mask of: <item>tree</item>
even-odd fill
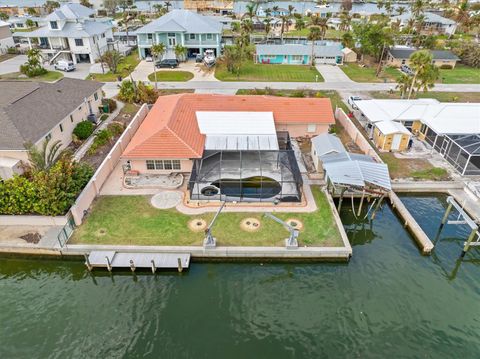
[[[116,11],[116,9],[119,4],[117,0],[103,0],[103,6],[107,11],[107,12],[112,14],[115,15]]]
[[[459,55],[461,62],[471,67],[480,68],[480,45],[472,40],[467,42],[462,42],[458,45],[453,48],[453,50],[458,57]]]
[[[138,18],[143,26],[144,25],[147,23],[147,19],[145,15],[144,14],[140,14],[138,17]]]
[[[123,57],[118,51],[114,50],[108,50],[100,57],[100,61],[106,63],[112,73],[116,74],[117,72],[119,63],[122,61]]]
[[[414,87],[421,88],[419,87],[423,87],[425,92],[431,84],[433,88],[435,73],[438,79],[438,69],[432,64],[433,58],[432,54],[427,50],[420,50],[411,54],[409,59],[410,61],[410,66],[414,72],[411,85],[408,94],[408,98],[409,100],[413,91]]]
[[[235,38],[241,31],[241,23],[237,21],[231,23],[231,28],[233,40],[233,42],[235,42]]]
[[[181,61],[185,61],[187,53],[188,53],[188,49],[180,44],[177,44],[174,49],[175,54],[178,60],[179,59]]]
[[[35,26],[35,22],[34,24],[33,20],[29,19],[27,19],[25,23],[25,25],[29,28],[31,28]]]
[[[245,52],[239,44],[233,45],[225,46],[223,54],[220,60],[221,64],[222,64],[226,67],[228,72],[239,75],[242,63],[245,59]]]
[[[27,8],[27,14],[31,16],[37,16],[38,14],[36,9],[32,7],[28,7],[30,8]]]
[[[53,12],[56,9],[60,7],[60,3],[57,1],[55,1],[49,0],[45,2],[43,6],[46,12],[49,13]]]
[[[299,41],[301,37],[301,31],[306,28],[306,23],[303,19],[303,18],[300,17],[296,19],[295,25],[295,29],[298,31],[299,35]]]
[[[344,10],[348,12],[352,10],[352,0],[342,0],[341,4],[341,8]]]
[[[62,145],[62,141],[58,140],[54,142],[49,146],[50,138],[44,140],[40,149],[33,145],[29,143],[26,144],[26,148],[28,152],[28,156],[31,167],[36,171],[47,170],[56,162],[57,156]]]
[[[317,15],[312,15],[311,20],[310,26],[312,27],[316,27],[319,29],[320,35],[320,39],[324,39],[326,32],[328,28],[328,19]]]
[[[9,15],[4,12],[0,12],[0,20],[1,20],[5,21],[9,19]]]
[[[351,32],[347,32],[343,34],[342,39],[342,44],[343,46],[351,49],[355,47],[355,44],[353,36]]]
[[[135,19],[136,14],[132,14],[128,11],[124,10],[123,15],[122,13],[122,18],[120,22],[124,27],[125,25],[125,29],[127,41],[127,46],[129,43],[129,23]]]
[[[256,12],[255,5],[253,4],[247,4],[246,7],[246,12],[243,14],[242,19],[247,18],[253,21],[253,18],[256,17]]]
[[[342,11],[342,12],[340,15],[341,22],[340,25],[340,30],[345,31],[349,31],[352,18],[350,14],[346,11]]]
[[[41,53],[39,49],[33,48],[27,51],[27,62],[20,66],[20,72],[28,76],[29,77],[33,77],[42,75],[48,72],[42,65],[41,59]]]
[[[86,7],[91,8],[94,6],[88,1],[90,0],[80,0],[80,4]]]
[[[166,11],[167,12],[169,12],[169,9],[172,5],[173,4],[169,1],[165,1],[164,4]]]
[[[288,23],[290,19],[290,15],[286,14],[284,15],[280,15],[281,25],[281,33],[280,35],[282,43],[283,43],[283,36],[285,29],[285,24],[287,24]]]
[[[394,41],[390,28],[384,26],[384,23],[363,22],[358,24],[353,24],[353,36],[356,44],[358,44],[362,54],[373,56],[377,62],[379,61],[385,46],[393,45]]]
[[[315,53],[314,54],[315,41],[316,41],[322,38],[322,33],[319,27],[318,26],[314,26],[309,28],[308,40],[310,40],[312,44],[311,53],[311,59],[310,61],[312,67],[314,65]]]
[[[264,29],[266,36],[266,37],[268,41],[269,34],[271,30],[272,26],[271,24],[272,18],[268,17],[267,17],[263,20],[264,24]]]
[[[157,72],[155,66],[156,61],[157,59],[161,59],[166,50],[166,47],[164,43],[158,43],[160,44],[155,44],[151,46],[151,51],[153,58],[154,77],[155,79],[155,86],[156,90],[158,88],[157,79]]]
[[[406,7],[402,6],[400,6],[395,10],[397,11],[397,15],[399,16],[403,15],[407,11]]]
[[[406,74],[402,74],[397,80],[397,83],[396,88],[399,89],[402,100],[407,94],[412,86],[412,76]]]
[[[414,0],[411,6],[411,12],[413,17],[415,18],[419,16],[423,13],[425,9],[428,5],[428,2],[425,0]]]

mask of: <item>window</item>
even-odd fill
[[[63,132],[63,128],[62,124],[59,124],[60,131]]]
[[[95,91],[94,96],[95,101],[99,100],[98,99],[98,95]]]
[[[147,39],[149,40],[153,40],[153,34],[149,33],[148,35],[147,33]]]
[[[74,119],[73,121],[73,115],[70,115],[70,120],[73,124]]]
[[[213,35],[211,34],[207,34],[206,37],[207,40],[211,40],[213,37]]]
[[[274,60],[276,59],[276,55],[263,55],[263,59],[268,60]]]
[[[147,160],[146,163],[147,170],[180,170],[181,168],[181,164],[180,160]]]
[[[191,40],[195,40],[196,36],[195,34],[189,34],[190,41]]]
[[[75,39],[75,45],[77,46],[81,46],[85,45],[83,43],[83,39]]]
[[[50,133],[46,135],[45,140],[48,141],[50,140],[52,136],[51,135]]]
[[[170,37],[175,37],[176,36],[175,33],[168,33],[167,36]]]
[[[307,127],[307,132],[310,133],[316,132],[316,124],[308,124]]]
[[[301,61],[303,60],[303,56],[301,55],[292,55],[292,61]]]
[[[58,25],[56,21],[50,21],[50,25],[51,29],[58,29]]]

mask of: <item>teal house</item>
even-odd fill
[[[153,44],[164,43],[167,49],[166,55],[172,54],[176,45],[181,45],[187,48],[188,53],[188,57],[193,57],[197,54],[202,54],[205,50],[210,49],[214,50],[215,54],[219,55],[221,51],[222,23],[213,16],[204,16],[192,11],[179,9],[174,9],[163,16],[136,30],[139,55],[143,59],[147,56],[151,55],[151,48]]]
[[[262,44],[260,45],[256,45],[256,50],[255,59],[257,63],[268,64],[284,64],[307,65],[311,63],[311,57],[312,49],[311,44],[286,44],[282,45],[270,44]],[[335,64],[339,65],[343,64],[343,54],[341,44],[333,43],[325,44],[315,45],[314,49],[315,63],[318,64]]]

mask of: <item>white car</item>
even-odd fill
[[[145,59],[146,62],[153,62],[153,58],[150,56],[146,56]]]
[[[75,70],[75,66],[73,62],[71,61],[63,60],[59,60],[56,64],[55,62],[54,68],[57,70],[66,71],[66,72],[73,71]]]
[[[357,96],[350,96],[347,101],[348,103],[353,109],[357,110],[359,108],[355,105],[355,101],[361,101],[362,99],[361,97]]]

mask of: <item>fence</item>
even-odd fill
[[[85,187],[71,208],[70,211],[76,225],[81,225],[84,216],[94,199],[99,193],[102,186],[118,163],[121,155],[137,130],[145,118],[149,110],[147,104],[144,104],[137,113],[133,119],[108,154]]]
[[[369,142],[355,125],[352,121],[345,113],[342,108],[337,108],[335,112],[335,118],[342,126],[355,143],[364,153],[373,157],[379,162],[384,162],[380,158],[377,153],[372,147]]]

